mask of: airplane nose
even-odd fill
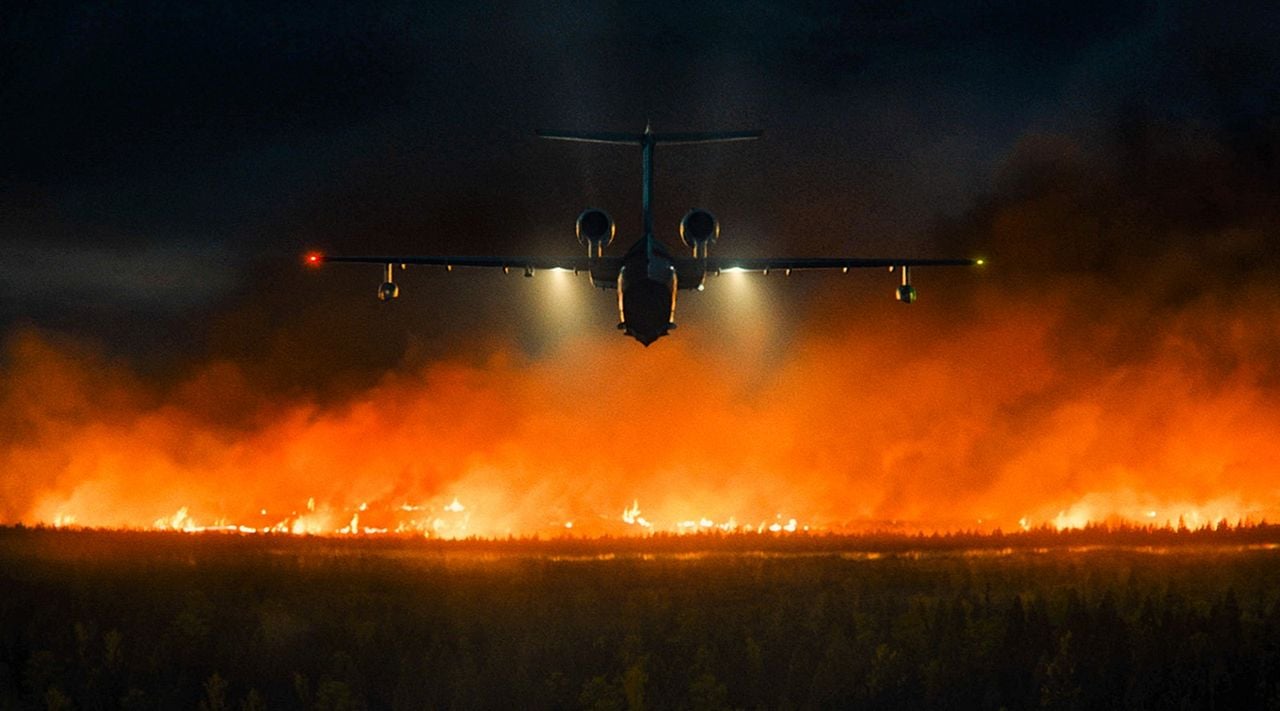
[[[664,329],[657,331],[645,331],[627,328],[626,335],[630,336],[646,347],[647,347],[667,333],[669,329]]]

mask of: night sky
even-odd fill
[[[618,465],[637,491],[682,481],[671,465],[693,450],[769,481],[778,460],[803,468],[801,502],[833,497],[859,518],[941,518],[936,485],[973,506],[958,518],[1067,508],[1100,491],[1160,502],[1236,501],[1245,513],[1279,509],[1280,417],[1280,241],[1280,12],[1273,3],[1133,2],[687,2],[673,3],[9,3],[0,30],[0,395],[4,402],[0,519],[48,517],[47,497],[77,501],[84,481],[113,491],[132,475],[79,459],[68,444],[103,437],[156,455],[155,480],[231,480],[249,449],[288,437],[277,422],[346,422],[354,408],[373,401],[386,420],[388,484],[361,473],[324,494],[338,508],[354,498],[445,495],[481,461],[497,469],[551,429],[568,442],[675,438],[670,461]],[[378,268],[353,264],[303,269],[302,253],[578,254],[572,220],[586,206],[605,208],[619,224],[618,254],[639,231],[639,152],[630,149],[537,141],[534,129],[640,131],[648,120],[656,131],[764,130],[758,142],[658,149],[655,218],[660,237],[677,248],[676,223],[691,206],[711,209],[723,223],[718,256],[986,256],[988,268],[919,270],[920,304],[893,304],[894,276],[878,273],[754,277],[750,299],[713,279],[706,294],[681,293],[676,331],[647,350],[616,332],[616,297],[578,281],[569,297],[537,279],[477,271],[408,270],[397,303],[377,303]],[[596,482],[613,449],[561,460],[549,443],[551,470],[489,484],[514,491],[546,478]],[[395,423],[443,408],[477,429],[448,447]],[[782,428],[794,434],[772,449],[733,459],[733,442]],[[588,496],[591,507],[630,503],[629,488]],[[451,453],[423,472],[407,461],[439,446]],[[283,481],[307,479],[294,460],[270,460]],[[709,475],[708,494],[742,485],[723,470]],[[346,434],[380,450],[380,425]],[[1050,501],[1017,494],[1046,475]],[[178,424],[174,435],[149,436],[152,419]],[[208,459],[180,453],[208,438]]]

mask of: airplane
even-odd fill
[[[642,162],[642,234],[621,257],[603,255],[615,236],[616,226],[606,211],[588,207],[576,219],[575,232],[580,244],[587,249],[584,257],[449,256],[393,255],[367,256],[326,255],[315,251],[307,254],[303,261],[314,268],[326,263],[374,263],[384,265],[383,279],[376,296],[383,302],[399,297],[399,286],[394,279],[394,266],[424,265],[443,266],[450,272],[455,267],[482,267],[521,270],[527,278],[539,270],[569,270],[588,273],[593,286],[617,291],[620,319],[617,328],[647,347],[675,327],[674,317],[678,290],[704,290],[706,275],[732,271],[759,272],[781,271],[788,275],[795,270],[842,270],[877,267],[900,271],[901,282],[896,291],[896,299],[907,305],[917,300],[917,291],[911,283],[911,268],[929,266],[982,266],[982,259],[936,259],[829,257],[805,258],[721,258],[709,256],[709,246],[717,241],[721,225],[708,210],[692,208],[679,223],[680,241],[693,252],[690,257],[677,257],[654,235],[652,209],[654,152],[657,145],[688,145],[758,140],[762,131],[654,133],[648,125],[642,133],[559,131],[538,130],[536,136],[551,140],[640,147]]]

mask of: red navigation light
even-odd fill
[[[304,260],[307,266],[314,267],[318,267],[324,262],[324,257],[322,253],[313,251],[306,254]]]

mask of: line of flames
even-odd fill
[[[446,504],[400,504],[393,514],[407,517],[388,527],[361,525],[361,515],[370,510],[367,501],[342,511],[318,506],[314,498],[309,499],[302,510],[291,510],[286,516],[274,515],[264,508],[259,511],[261,521],[250,523],[218,519],[211,522],[201,522],[191,515],[191,508],[185,505],[171,515],[156,519],[151,525],[140,527],[160,531],[202,532],[217,531],[248,534],[266,533],[299,535],[372,536],[389,534],[449,538],[483,537],[494,533],[478,525],[472,511],[455,496]],[[595,517],[636,535],[719,533],[786,534],[833,531],[832,527],[802,522],[796,518],[778,513],[771,518],[743,524],[736,515],[720,520],[705,516],[675,519],[664,523],[657,523],[644,515],[637,498],[616,517],[603,515]],[[1024,531],[1047,526],[1060,531],[1084,528],[1092,524],[1117,521],[1155,527],[1180,527],[1199,528],[1228,522],[1237,525],[1256,520],[1253,514],[1241,514],[1218,507],[1212,511],[1199,507],[1187,507],[1171,516],[1149,509],[1130,516],[1111,514],[1098,516],[1098,508],[1085,500],[1061,511],[1055,516],[1038,520],[1023,515],[1015,524]],[[56,528],[80,527],[79,517],[73,513],[59,511],[50,523]],[[574,519],[548,522],[548,530],[559,529],[568,536],[576,533]],[[977,519],[972,528],[994,530],[993,522]],[[901,528],[899,522],[888,522]]]

